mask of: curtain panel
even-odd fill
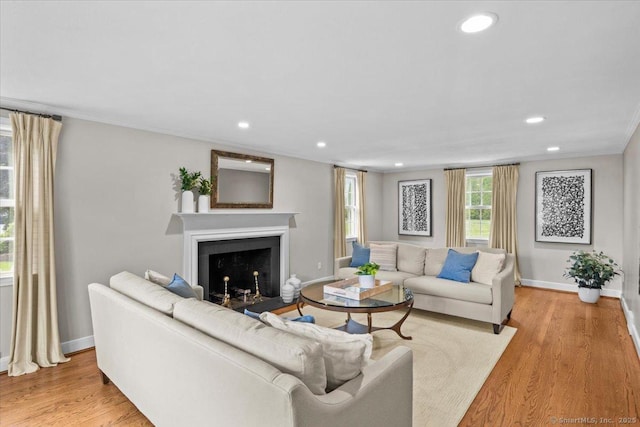
[[[489,247],[494,248],[501,248],[514,255],[515,259],[514,275],[516,284],[520,285],[521,274],[520,275],[517,251],[518,244],[517,239],[517,229],[516,206],[517,192],[519,176],[519,169],[517,165],[510,165],[508,166],[494,166],[493,171],[492,210],[492,217],[490,229]]]
[[[455,169],[453,170],[445,170],[446,202],[445,227],[446,227],[446,247],[462,247],[466,246],[465,225],[465,193],[466,169]]]
[[[334,170],[334,180],[335,184],[334,199],[334,258],[338,258],[346,256],[345,214],[345,194],[344,190],[345,184],[345,174],[346,170],[337,166]]]
[[[357,174],[358,208],[358,213],[359,214],[358,221],[358,241],[363,245],[367,242],[366,226],[366,211],[365,206],[366,198],[365,200],[366,184],[366,176],[367,172],[363,171],[358,171]]]
[[[51,119],[23,113],[10,115],[13,133],[15,185],[15,253],[11,344],[7,375],[14,376],[35,372],[40,367],[49,367],[71,360],[65,357],[61,349],[58,325],[54,247],[54,173],[58,140],[62,124]]]

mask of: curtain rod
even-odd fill
[[[349,169],[350,170],[362,172],[368,173],[368,171],[363,169],[357,169],[346,167],[341,166],[337,165],[333,165],[334,169],[337,168]]]
[[[13,112],[34,115],[45,118],[49,118],[55,121],[61,122],[63,118],[59,115],[51,115],[27,111],[8,108],[2,107],[0,107],[0,109]]]
[[[449,170],[470,169],[476,169],[492,167],[503,166],[519,166],[520,164],[519,162],[517,163],[504,164],[488,165],[476,166],[465,168],[466,167],[448,168],[444,168],[445,171]]]

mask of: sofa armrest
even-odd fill
[[[351,266],[350,265],[352,260],[352,256],[346,256],[344,257],[336,258],[334,264],[334,276],[338,278],[338,273],[339,269],[347,267]]]
[[[201,301],[203,300],[204,296],[204,289],[202,286],[196,285],[191,285],[192,288],[195,293],[198,300]]]
[[[493,300],[493,323],[499,324],[506,318],[507,314],[511,311],[515,301],[515,280],[514,271],[515,259],[513,254],[506,254],[505,268],[493,278],[492,282]]]
[[[408,347],[401,346],[394,349],[377,361],[363,368],[361,375],[349,381],[326,395],[314,395],[301,382],[290,391],[294,408],[302,408],[299,413],[294,409],[295,425],[300,426],[353,425],[365,425],[370,427],[385,426],[412,426],[413,372],[413,353]]]

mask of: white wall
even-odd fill
[[[107,283],[110,276],[125,269],[141,275],[148,267],[167,274],[182,271],[182,223],[172,215],[178,208],[178,194],[174,186],[174,178],[180,166],[210,174],[210,150],[215,149],[275,157],[274,211],[299,212],[290,233],[290,271],[305,281],[333,275],[333,166],[316,162],[250,151],[242,148],[182,138],[70,118],[64,118],[56,165],[55,216],[59,317],[61,340],[67,342],[92,335],[87,285],[92,282]],[[11,319],[11,287],[2,287],[0,291],[0,351],[4,359],[8,354]],[[371,194],[368,204],[372,207],[369,222],[370,234],[375,237],[381,221],[380,174],[370,174],[368,190]]]
[[[640,250],[640,126],[638,126],[624,152],[624,248],[624,281],[622,293],[623,305],[628,322],[630,331],[634,340],[639,355],[640,353]]]
[[[610,155],[557,160],[526,162],[521,163],[517,203],[519,251],[520,267],[524,281],[529,283],[548,282],[545,284],[570,284],[570,281],[562,277],[569,254],[574,250],[595,248],[603,251],[616,259],[618,263],[622,263],[622,155]],[[383,180],[383,240],[410,241],[428,247],[445,247],[445,202],[446,198],[443,169],[430,169],[428,170],[386,174]],[[577,169],[588,168],[593,168],[594,203],[593,214],[593,246],[552,243],[535,243],[534,224],[535,171]],[[398,180],[425,179],[432,179],[432,219],[433,237],[399,236],[397,229],[397,185]],[[607,289],[620,292],[621,287],[620,278],[607,285]]]

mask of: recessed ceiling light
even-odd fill
[[[252,163],[252,160],[245,160],[245,163]]]
[[[477,14],[468,18],[459,25],[460,31],[467,33],[475,33],[483,31],[487,29],[496,23],[498,19],[497,15],[493,13],[487,12]]]
[[[542,116],[534,116],[526,119],[525,122],[528,124],[537,124],[542,122],[546,120],[546,118]]]
[[[326,143],[322,141],[320,141],[317,143],[317,147],[322,148],[326,147]]]
[[[548,147],[547,150],[548,151],[550,152],[559,151],[560,148],[556,146],[551,146],[553,147]]]
[[[402,167],[403,165],[403,163],[402,162],[398,162],[394,164],[396,167]]]
[[[250,126],[248,122],[244,121],[240,121],[239,123],[238,121],[238,127],[242,129],[248,129]]]

